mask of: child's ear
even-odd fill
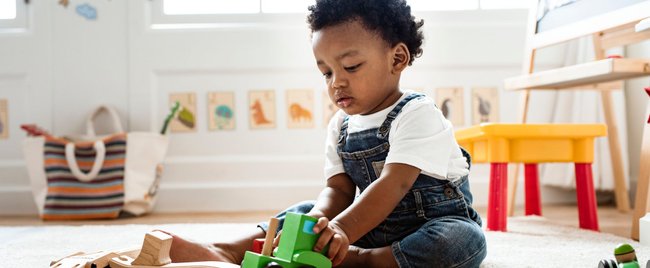
[[[410,60],[410,54],[408,48],[404,43],[400,42],[392,48],[393,60],[393,70],[391,70],[395,73],[398,73],[405,69],[409,64]]]

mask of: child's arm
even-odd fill
[[[307,214],[315,218],[325,217],[331,220],[353,203],[356,187],[351,180],[348,175],[344,173],[340,173],[331,177],[327,181],[327,186],[321,192],[313,209]]]
[[[410,189],[420,173],[421,170],[410,165],[398,163],[390,163],[385,165],[380,177],[367,188],[358,198],[353,204],[333,219],[331,224],[335,225],[345,232],[352,244],[368,232],[385,220]]]
[[[407,164],[395,163],[390,163],[385,165],[380,178],[371,184],[357,199],[357,200],[330,221],[325,218],[320,218],[314,228],[314,232],[322,234],[313,249],[319,251],[329,243],[330,245],[328,256],[332,261],[334,265],[338,264],[345,258],[349,244],[355,242],[368,232],[385,220],[410,189],[420,173],[420,169]]]

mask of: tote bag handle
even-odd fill
[[[95,161],[91,169],[88,173],[83,173],[80,169],[77,163],[75,153],[75,144],[71,142],[66,144],[65,151],[66,159],[70,170],[73,175],[79,180],[84,182],[88,182],[92,180],[97,177],[103,165],[104,160],[106,152],[104,142],[101,140],[99,140],[94,143],[94,147],[96,154]]]
[[[86,132],[88,137],[95,137],[96,135],[94,125],[94,121],[97,116],[102,112],[107,112],[112,119],[113,123],[113,128],[116,133],[120,133],[124,132],[119,116],[115,109],[106,105],[102,105],[97,107],[95,111],[87,118],[86,127]]]

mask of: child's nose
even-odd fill
[[[343,88],[347,86],[348,85],[348,81],[346,77],[342,75],[338,74],[333,74],[332,76],[331,83],[331,87],[334,88]]]

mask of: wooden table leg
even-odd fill
[[[488,219],[487,230],[494,231],[507,231],[507,200],[508,196],[507,187],[507,163],[491,163],[488,202],[487,221]]]
[[[601,91],[600,93],[603,106],[603,111],[608,129],[608,134],[607,135],[610,152],[614,180],[614,184],[616,203],[617,207],[620,212],[630,212],[629,196],[626,184],[626,177],[623,168],[621,149],[619,141],[619,135],[618,126],[615,118],[615,114],[613,108],[613,103],[610,91]]]
[[[635,204],[632,222],[632,231],[631,238],[637,240],[639,239],[639,219],[645,215],[648,210],[649,205],[648,204],[649,200],[648,196],[650,184],[650,121],[645,126],[643,132],[641,152],[640,160],[639,164],[640,168],[637,181],[637,187],[635,200]],[[650,113],[650,102],[647,107],[647,114]]]

